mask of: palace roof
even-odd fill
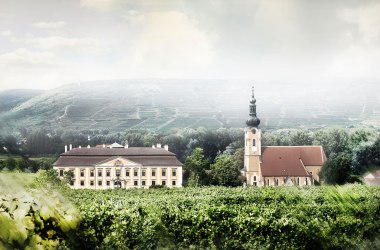
[[[54,164],[54,166],[79,166],[93,166],[108,159],[118,156],[131,161],[142,165],[143,166],[182,166],[182,163],[178,161],[175,154],[166,150],[162,148],[134,147],[128,148],[98,148],[94,147],[92,148],[75,148],[67,152],[61,154],[58,160]]]

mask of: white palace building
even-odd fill
[[[68,151],[65,145],[65,150],[54,164],[53,167],[58,173],[61,178],[64,178],[65,172],[70,170],[74,172],[74,177],[70,184],[73,189],[102,189],[125,188],[147,188],[151,186],[160,185],[170,187],[182,187],[182,163],[177,159],[175,154],[168,151],[168,146],[161,147],[160,143],[152,147],[128,147],[115,143],[110,145],[100,145],[95,147],[75,148],[70,147]]]

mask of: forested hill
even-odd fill
[[[190,128],[203,127],[207,128],[234,127],[244,127],[244,123],[248,116],[248,107],[250,98],[252,82],[247,81],[207,80],[166,80],[151,79],[143,80],[94,81],[70,84],[51,90],[40,93],[32,98],[17,103],[11,107],[0,112],[0,129],[4,131],[13,131],[22,128],[34,128],[50,130],[62,129],[67,130],[104,129],[114,132],[121,132],[127,129],[150,129],[158,131],[167,131],[173,128]],[[373,125],[378,126],[380,122],[380,101],[374,90],[377,83],[367,84],[367,89],[359,88],[352,84],[322,88],[316,85],[276,84],[255,83],[258,109],[258,114],[262,121],[262,127],[268,128],[301,127],[305,128],[322,127],[328,125],[349,126],[364,125]]]

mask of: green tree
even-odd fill
[[[348,134],[345,130],[341,129],[333,129],[329,130],[321,130],[316,132],[315,134],[315,138],[313,142],[314,145],[321,145],[323,148],[326,154],[327,158],[333,157],[340,153],[344,152],[346,150],[349,136],[348,135]]]
[[[240,176],[240,172],[238,168],[237,162],[234,160],[233,156],[224,154],[219,156],[218,156],[215,163],[211,165],[211,173],[215,184],[225,186],[238,186],[242,184]]]
[[[353,149],[352,154],[352,159],[353,169],[355,174],[362,174],[366,171],[372,169],[376,169],[380,168],[380,137],[379,137],[375,140],[368,141],[366,142],[362,142]]]
[[[54,188],[63,188],[66,186],[59,177],[57,171],[53,169],[50,169],[46,170],[39,170],[36,175],[36,176],[33,181],[32,186],[32,187],[37,188],[45,188],[49,189]]]
[[[69,185],[73,184],[74,180],[75,182],[75,176],[73,170],[67,170],[69,171],[65,171],[64,174],[64,182],[67,184],[71,184]],[[48,169],[47,171],[49,171]]]
[[[305,145],[312,145],[314,138],[313,134],[309,131],[305,130],[298,130],[296,131],[291,133],[290,138],[290,144],[294,146]]]
[[[209,166],[209,161],[205,159],[204,155],[203,150],[202,148],[195,148],[192,152],[190,156],[187,157],[183,166],[183,167],[186,172],[184,180],[188,182],[188,185],[195,186],[204,185],[208,184],[208,177],[206,172],[206,168],[207,170]]]
[[[352,170],[351,165],[351,160],[349,155],[342,153],[343,154],[339,154],[335,157],[333,157],[327,160],[324,165],[321,172],[322,177],[324,181],[328,184],[340,184],[338,185],[344,184],[351,181]]]
[[[243,147],[241,148],[236,149],[234,155],[233,153],[233,158],[236,163],[238,167],[238,169],[240,169],[244,168],[244,156],[245,150]]]
[[[17,167],[17,163],[15,159],[11,157],[8,157],[5,161],[5,168],[6,168],[11,171],[15,169]]]

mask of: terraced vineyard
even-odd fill
[[[45,92],[23,103],[9,111],[0,113],[0,127],[5,130],[16,130],[22,127],[36,127],[51,130],[61,129],[68,130],[107,129],[111,132],[122,132],[128,129],[134,129],[145,128],[158,131],[167,131],[173,128],[219,128],[223,127],[242,128],[248,116],[248,105],[250,98],[251,83],[244,81],[198,80],[133,80],[125,81],[88,82],[80,84],[71,84]],[[262,122],[262,126],[266,128],[282,128],[286,127],[319,128],[329,125],[334,126],[380,126],[380,98],[375,95],[376,91],[349,88],[337,89],[332,92],[325,88],[324,92],[317,86],[300,87],[291,85],[284,90],[281,85],[266,86],[257,84],[258,112]],[[354,91],[357,97],[354,101],[351,97]]]

